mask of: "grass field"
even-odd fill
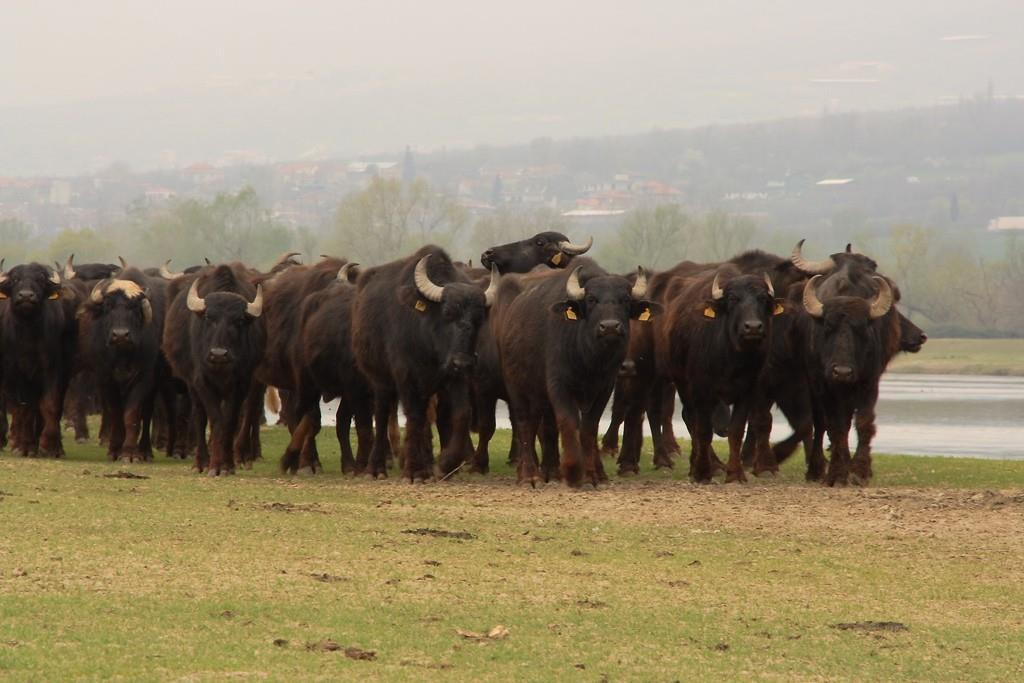
[[[596,491],[517,487],[503,463],[489,477],[458,475],[448,482],[424,485],[342,478],[333,439],[320,439],[328,473],[314,478],[281,478],[274,467],[284,433],[272,428],[264,433],[266,460],[239,476],[211,479],[190,473],[188,465],[159,456],[155,463],[131,466],[104,462],[99,447],[70,445],[66,461],[0,458],[0,678],[6,680],[126,679],[131,680],[621,680],[663,681],[708,678],[795,680],[1020,680],[1024,671],[1024,463],[914,457],[877,457],[875,487],[835,491],[803,483],[800,462],[787,463],[780,478],[741,485],[696,487],[682,480],[682,473],[649,473]],[[501,433],[492,452],[495,464],[504,460],[509,435]]]
[[[1024,339],[930,339],[918,354],[899,354],[890,365],[890,371],[899,373],[964,374],[1014,376],[1024,376]]]

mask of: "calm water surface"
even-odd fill
[[[878,432],[873,443],[875,452],[928,455],[965,456],[1004,459],[1024,459],[1024,378],[973,376],[888,374],[882,380],[878,408]],[[772,439],[785,438],[791,431],[783,417],[777,414]],[[508,428],[510,424],[504,404],[498,403],[498,428]],[[334,405],[324,406],[324,424],[333,424]],[[676,433],[682,437],[686,436],[685,428],[677,416]],[[855,442],[855,435],[851,435],[851,447]],[[601,430],[607,426],[607,414]]]

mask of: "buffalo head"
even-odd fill
[[[716,273],[711,284],[710,297],[704,303],[703,317],[725,327],[727,337],[731,348],[737,351],[755,351],[763,348],[770,331],[772,317],[783,312],[782,306],[776,301],[773,285],[767,274],[758,275],[738,275],[729,279],[724,285],[720,284],[720,275]]]
[[[628,345],[630,319],[646,322],[661,313],[662,306],[647,299],[647,275],[643,268],[638,268],[637,280],[632,285],[626,278],[615,275],[598,275],[588,278],[583,285],[580,281],[580,273],[583,267],[577,265],[566,280],[566,299],[552,304],[552,312],[585,329],[586,335],[605,345]]]
[[[193,340],[194,350],[208,367],[225,370],[231,368],[240,360],[254,363],[254,359],[244,358],[248,350],[248,339],[252,323],[261,316],[263,305],[262,286],[257,286],[254,300],[250,302],[237,293],[218,291],[209,293],[204,298],[198,294],[198,277],[192,284],[187,295],[187,306],[201,321],[197,339]]]
[[[466,373],[474,367],[476,358],[475,350],[478,331],[487,314],[487,310],[493,303],[496,296],[499,276],[498,268],[492,264],[490,281],[486,291],[471,283],[456,281],[440,284],[435,283],[427,272],[431,254],[427,254],[417,262],[414,272],[414,282],[417,295],[414,305],[415,309],[428,318],[432,327],[436,355],[442,359],[445,371],[454,374]]]
[[[812,343],[821,362],[825,380],[834,383],[854,383],[863,375],[868,373],[874,362],[884,352],[877,322],[892,309],[894,298],[892,290],[886,278],[874,277],[878,292],[871,300],[859,297],[837,296],[827,298],[823,301],[818,297],[817,286],[823,276],[817,275],[804,284],[803,307],[816,323],[812,332]]]
[[[143,330],[153,322],[153,309],[146,290],[133,280],[121,279],[108,279],[95,284],[82,309],[101,325],[101,334],[107,347],[115,351],[130,352],[135,349]]]
[[[18,317],[27,318],[34,317],[46,301],[59,299],[62,294],[62,283],[60,275],[56,271],[37,263],[18,265],[8,272],[0,272],[0,298],[9,300],[13,311]]]
[[[481,254],[481,263],[486,268],[497,266],[499,273],[525,273],[540,265],[545,264],[553,268],[565,268],[573,257],[587,252],[593,244],[592,236],[585,244],[572,244],[567,237],[561,233],[548,231],[539,233],[528,239],[489,248]]]

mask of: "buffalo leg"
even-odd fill
[[[541,468],[544,482],[561,481],[560,460],[558,448],[558,433],[556,420],[553,411],[548,407],[539,423],[539,437],[541,449]]]
[[[826,416],[826,426],[831,445],[831,457],[829,463],[826,480],[826,484],[830,486],[844,486],[848,484],[849,475],[850,457],[848,442],[851,418],[848,414],[841,415],[834,415],[834,411],[829,411],[832,415]]]
[[[630,381],[626,379],[618,379],[613,396],[610,423],[601,440],[601,451],[603,455],[616,456],[619,452],[619,429],[626,419],[628,400],[624,394],[625,384]],[[622,471],[620,457],[620,476]]]
[[[876,395],[870,398],[857,410],[855,423],[857,434],[858,443],[852,463],[852,473],[853,483],[861,485],[867,485],[873,477],[871,455],[871,443],[877,431],[875,421],[876,416],[874,410]]]
[[[424,482],[432,478],[433,455],[431,451],[428,435],[430,427],[427,416],[428,405],[429,399],[425,400],[411,391],[405,391],[401,399],[402,406],[406,417],[405,436],[403,447],[404,454],[403,475],[411,483],[419,481]]]
[[[374,414],[375,430],[373,444],[370,454],[367,472],[373,477],[380,478],[387,476],[387,462],[392,446],[390,428],[390,422],[392,413],[393,395],[382,384],[374,387]]]
[[[485,474],[489,471],[489,452],[488,447],[496,428],[496,411],[497,397],[490,395],[482,395],[483,391],[479,391],[476,403],[477,411],[478,442],[470,472]]]
[[[749,405],[747,401],[738,401],[733,407],[729,421],[727,433],[729,452],[729,457],[726,467],[726,483],[735,482],[743,483],[747,481],[742,463],[742,446],[749,410]]]
[[[61,458],[64,454],[61,437],[61,419],[63,404],[63,393],[57,384],[48,388],[40,401],[39,412],[42,419],[42,430],[39,440],[39,452],[43,455]]]

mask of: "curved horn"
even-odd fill
[[[206,309],[205,300],[198,295],[198,278],[192,281],[192,283],[187,296],[187,306],[190,311],[197,313],[203,313]]]
[[[339,270],[337,274],[337,281],[348,283],[349,281],[349,276],[350,272],[357,268],[359,264],[354,262],[350,262],[343,265]]]
[[[845,248],[845,253],[850,254],[854,253],[852,249],[852,243],[847,243],[846,247]]]
[[[416,265],[414,273],[414,279],[417,289],[421,295],[429,301],[440,302],[442,298],[443,291],[443,287],[437,285],[431,281],[427,273],[427,263],[431,255],[429,254],[421,258]]]
[[[143,298],[141,306],[142,307],[144,324],[147,325],[152,322],[153,315],[152,306],[148,298]]]
[[[591,236],[586,244],[575,244],[568,241],[560,241],[558,244],[559,249],[564,253],[575,256],[585,253],[593,246],[593,237]]]
[[[570,300],[582,300],[585,295],[585,291],[579,282],[579,273],[583,266],[577,266],[571,273],[566,283],[566,291],[567,295]]]
[[[71,254],[67,259],[63,269],[64,280],[70,280],[75,278],[76,274],[73,266],[73,262],[74,254]]]
[[[61,279],[60,274],[54,271],[49,278],[50,282],[56,285],[61,285]]]
[[[253,318],[259,318],[262,312],[263,298],[262,285],[258,284],[256,290],[256,294],[254,300],[246,305],[246,313]]]
[[[3,269],[5,258],[0,258],[0,284],[7,281],[8,277],[6,273]]]
[[[821,261],[809,261],[802,256],[802,246],[806,240],[802,239],[794,246],[790,261],[800,270],[809,274],[819,274],[827,272],[835,268],[835,263],[831,257]]]
[[[204,257],[205,264],[208,265],[213,265],[208,257]]]
[[[119,255],[118,258],[122,270],[123,270],[127,268],[127,264],[125,260],[122,256]]]
[[[769,295],[773,297],[775,296],[775,291],[771,280],[767,273],[764,273],[764,279],[769,291]]]
[[[647,272],[642,266],[638,266],[637,274],[637,278],[631,290],[631,296],[635,299],[642,299],[646,297],[648,283]]]
[[[183,276],[183,273],[177,273],[170,271],[168,267],[172,259],[168,259],[159,269],[159,274],[165,279],[170,280],[174,280],[179,278]]]
[[[824,313],[824,307],[822,303],[819,299],[816,292],[816,281],[823,277],[820,275],[815,275],[806,282],[804,289],[802,300],[804,308],[812,317],[821,318]]]
[[[885,278],[877,277],[872,278],[878,282],[879,292],[875,299],[870,306],[870,318],[875,319],[882,317],[891,309],[893,302],[893,292],[888,282]]]
[[[301,255],[301,252],[286,252],[280,256],[274,265],[275,267],[283,264],[289,261],[292,257]]]
[[[488,308],[492,306],[496,298],[500,276],[497,266],[492,263],[490,281],[488,286],[484,293],[486,305]]]
[[[711,291],[711,295],[713,300],[720,300],[724,296],[724,292],[719,283],[719,275],[716,273],[712,283]]]
[[[97,283],[92,290],[90,294],[90,301],[97,304],[102,303],[104,295],[104,285],[108,282],[104,280]]]

